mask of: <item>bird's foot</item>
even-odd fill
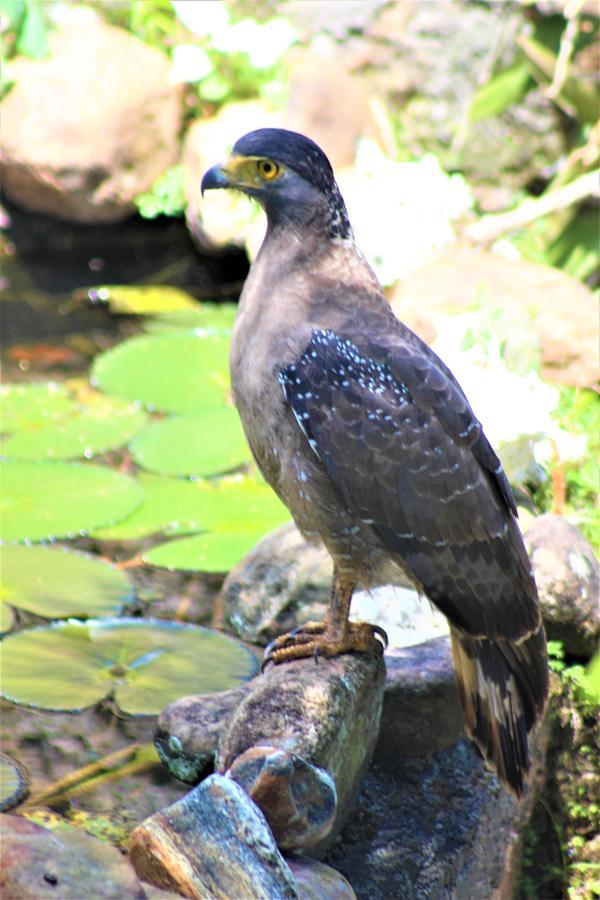
[[[265,649],[262,670],[270,663],[277,664],[301,658],[314,657],[317,662],[320,656],[331,657],[354,651],[372,654],[381,654],[388,644],[387,634],[381,627],[364,622],[349,622],[344,636],[337,636],[324,622],[310,622],[274,639]]]

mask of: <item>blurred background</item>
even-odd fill
[[[200,523],[190,510],[198,499],[174,497],[173,480],[218,479],[234,471],[255,479],[227,394],[227,339],[241,287],[264,230],[263,214],[246,199],[218,191],[200,198],[200,177],[245,132],[272,124],[304,132],[322,146],[333,164],[359,244],[378,274],[396,314],[425,339],[453,369],[501,457],[519,501],[523,529],[544,513],[562,516],[591,559],[600,542],[598,494],[598,297],[599,25],[597,0],[469,0],[229,0],[89,0],[0,0],[2,236],[0,240],[4,441],[8,509],[27,510],[33,501],[31,464],[46,464],[33,519],[7,521],[4,539],[18,544],[74,539],[85,549],[167,572],[225,573],[262,535],[287,518],[254,481],[243,505],[236,491]],[[552,660],[563,677],[560,709],[576,733],[556,749],[554,782],[527,847],[521,895],[528,896],[597,896],[598,777],[590,779],[590,693],[581,680],[592,646],[566,648],[557,631]],[[59,480],[80,477],[82,459],[127,476],[136,489],[128,501],[110,484],[116,506],[90,520],[89,508],[98,509],[96,488]],[[597,566],[582,603],[597,635]],[[555,554],[572,552],[572,531]],[[196,620],[210,617],[211,592]],[[87,497],[87,509],[75,516],[76,498]]]

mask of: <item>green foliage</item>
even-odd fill
[[[153,184],[148,191],[137,196],[135,200],[139,212],[142,217],[148,219],[153,219],[160,215],[175,217],[183,215],[186,206],[184,189],[185,179],[185,168],[181,166],[172,166],[165,171]]]
[[[65,387],[54,382],[23,385],[4,385],[0,387],[0,428],[3,433],[11,433],[20,429],[41,427],[62,419],[76,411],[76,404],[74,399]]]
[[[134,715],[156,715],[168,703],[186,694],[222,691],[238,685],[255,674],[257,667],[254,657],[238,642],[222,634],[195,626],[144,619],[115,618],[84,621],[71,620],[16,633],[5,638],[2,645],[2,696],[17,703],[50,710],[76,711],[111,697],[122,711]]]
[[[496,74],[476,91],[469,106],[469,118],[473,122],[500,115],[509,107],[523,98],[533,84],[528,66],[523,61],[518,61],[509,67]]]
[[[34,59],[41,59],[47,56],[49,51],[47,34],[48,30],[47,20],[44,12],[44,4],[38,0],[0,0],[0,15],[6,18],[6,26],[1,35],[0,42],[1,57],[5,60],[16,54],[27,56]]]
[[[1,614],[8,614],[8,622],[2,621],[2,631],[7,631],[11,623],[13,607],[47,618],[59,618],[73,616],[86,617],[116,614],[133,596],[132,588],[126,575],[99,557],[72,551],[64,547],[28,546],[17,545],[1,547],[2,583],[0,588]]]
[[[107,303],[111,313],[115,314],[145,316],[156,316],[161,313],[167,315],[179,314],[185,312],[190,316],[198,311],[198,305],[184,290],[167,285],[151,286],[99,285],[88,290],[88,294],[92,303]]]

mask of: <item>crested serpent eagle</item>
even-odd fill
[[[234,397],[249,444],[260,470],[291,512],[298,527],[309,541],[322,541],[334,560],[333,588],[326,619],[280,637],[267,650],[267,661],[277,664],[301,657],[380,649],[377,626],[347,621],[354,588],[391,583],[403,572],[449,620],[453,655],[468,733],[505,785],[520,796],[529,770],[528,734],[543,712],[548,686],[545,637],[532,571],[517,523],[515,502],[502,467],[455,377],[433,351],[394,315],[375,276],[355,244],[346,209],[327,157],[313,141],[294,132],[266,127],[239,138],[229,158],[205,173],[200,189],[234,188],[256,199],[267,213],[267,233],[244,286],[232,338],[230,363]]]

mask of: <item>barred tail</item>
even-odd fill
[[[528,734],[543,712],[548,691],[548,675],[545,634],[542,624],[536,631],[518,642],[509,642],[472,637],[451,627],[452,648],[459,690],[465,715],[467,733],[473,739],[488,765],[494,769],[499,778],[517,797],[521,797],[530,767],[528,744]]]

